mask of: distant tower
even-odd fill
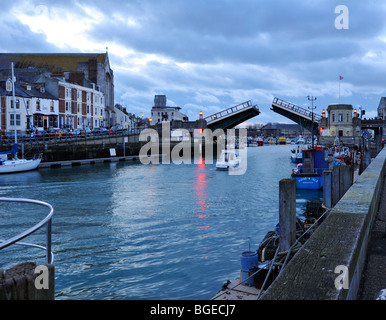
[[[167,100],[166,95],[155,95],[154,102],[154,106],[157,107],[166,107],[166,104]]]

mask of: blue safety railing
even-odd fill
[[[39,205],[44,206],[50,209],[49,214],[41,221],[32,227],[16,236],[13,237],[7,240],[0,240],[0,250],[5,248],[14,244],[19,245],[30,247],[38,248],[46,251],[46,264],[54,264],[54,256],[51,250],[51,233],[52,219],[54,212],[54,208],[48,203],[36,200],[20,198],[0,198],[0,202],[9,202],[26,203]],[[32,234],[46,225],[46,247],[34,244],[22,242],[19,241],[25,238]]]

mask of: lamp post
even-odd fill
[[[308,100],[312,102],[312,106],[311,108],[309,107],[307,108],[311,109],[312,121],[311,134],[312,132],[312,150],[314,147],[314,109],[316,109],[316,105],[314,108],[313,102],[318,99],[316,98],[318,97],[308,96],[307,95]]]

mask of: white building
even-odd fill
[[[154,99],[154,105],[151,110],[152,125],[153,124],[160,123],[163,121],[170,121],[175,120],[188,121],[188,117],[184,114],[180,112],[181,108],[177,106],[174,107],[166,106],[167,99],[165,95],[156,95]]]
[[[63,128],[75,129],[78,128],[90,128],[107,127],[109,117],[106,112],[104,92],[101,92],[100,87],[86,80],[82,72],[54,73],[49,77],[42,77],[39,81],[45,84],[47,90],[59,98],[59,120],[58,127]]]
[[[1,103],[0,112],[1,110],[0,125],[1,131],[9,132],[15,130],[15,125],[18,132],[25,132],[33,127],[36,129],[42,130],[51,127],[57,127],[58,121],[58,115],[59,105],[58,100],[56,97],[45,91],[44,87],[39,85],[35,86],[31,85],[24,85],[26,86],[17,85],[15,88],[15,102],[13,99],[12,93],[1,89]],[[5,84],[3,81],[0,85],[5,89]]]

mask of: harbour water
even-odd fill
[[[52,231],[52,248],[55,255],[56,281],[56,299],[117,299],[173,299],[211,299],[227,279],[232,280],[240,274],[240,254],[244,251],[257,249],[259,243],[268,231],[272,230],[278,222],[279,180],[289,178],[294,165],[290,160],[291,145],[266,145],[262,147],[248,148],[247,172],[243,175],[230,175],[224,171],[216,171],[215,164],[143,165],[139,162],[108,163],[56,169],[42,169],[28,173],[0,176],[0,197],[20,197],[41,200],[52,204],[55,209]],[[0,239],[6,239],[37,223],[45,215],[42,210],[1,204],[0,213]],[[44,252],[12,246],[0,251],[0,269],[6,269],[18,263],[37,259],[44,262]],[[300,218],[308,200],[320,199],[323,192],[311,190],[298,190],[297,195],[297,213]],[[44,231],[32,238],[44,245]]]

